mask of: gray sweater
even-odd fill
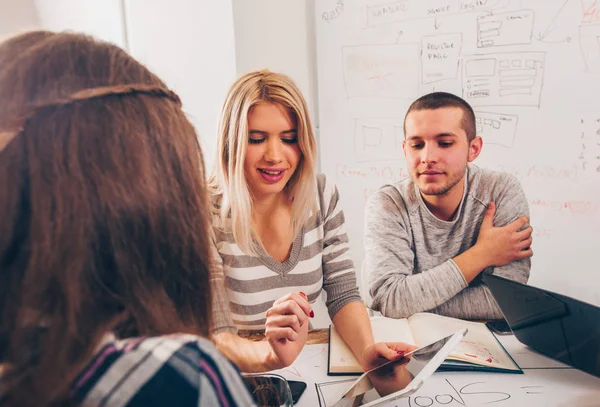
[[[451,221],[444,221],[435,217],[426,206],[415,184],[409,179],[383,187],[371,196],[366,206],[365,247],[366,254],[364,272],[369,273],[370,293],[373,298],[372,308],[389,317],[404,318],[418,312],[426,311],[462,319],[493,319],[503,317],[493,297],[479,275],[468,285],[460,270],[452,259],[473,246],[477,240],[478,232],[489,202],[494,201],[497,207],[493,226],[504,226],[521,216],[529,215],[527,200],[517,179],[509,174],[487,170],[470,165],[466,175],[465,192],[455,219]],[[531,262],[529,258],[492,269],[494,274],[524,283],[528,280]]]

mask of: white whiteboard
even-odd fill
[[[401,147],[403,117],[410,103],[419,96],[434,91],[447,91],[463,96],[474,108],[485,148],[474,164],[513,173],[520,179],[529,201],[534,235],[531,284],[542,287],[600,305],[600,81],[600,3],[590,0],[389,0],[324,0],[316,2],[318,97],[321,170],[338,184],[346,214],[353,255],[358,269],[364,255],[362,241],[365,203],[368,196],[382,185],[408,177]]]

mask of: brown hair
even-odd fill
[[[470,143],[476,136],[476,121],[475,114],[471,106],[463,99],[453,94],[444,92],[434,92],[420,97],[411,104],[405,116],[404,123],[404,132],[406,132],[405,123],[410,112],[422,110],[433,110],[442,108],[453,107],[461,109],[463,113],[462,122],[462,127],[465,131],[467,136],[467,141]]]
[[[4,135],[4,148],[0,142],[0,362],[6,367],[0,397],[10,405],[51,406],[67,403],[69,386],[91,356],[103,335],[118,328],[144,336],[184,332],[207,336],[210,323],[209,263],[209,220],[203,158],[195,131],[181,110],[179,100],[157,77],[118,47],[79,34],[34,32],[15,37],[0,45],[0,136]]]

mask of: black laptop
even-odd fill
[[[572,298],[535,287],[526,285],[491,274],[484,274],[483,279],[488,286],[499,306],[505,318],[518,340],[543,354],[596,376],[600,377],[600,308]]]

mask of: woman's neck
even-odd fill
[[[261,222],[271,218],[277,213],[284,209],[288,210],[291,206],[291,199],[283,192],[275,195],[271,195],[259,200],[253,200],[253,212],[252,217],[255,222]]]

